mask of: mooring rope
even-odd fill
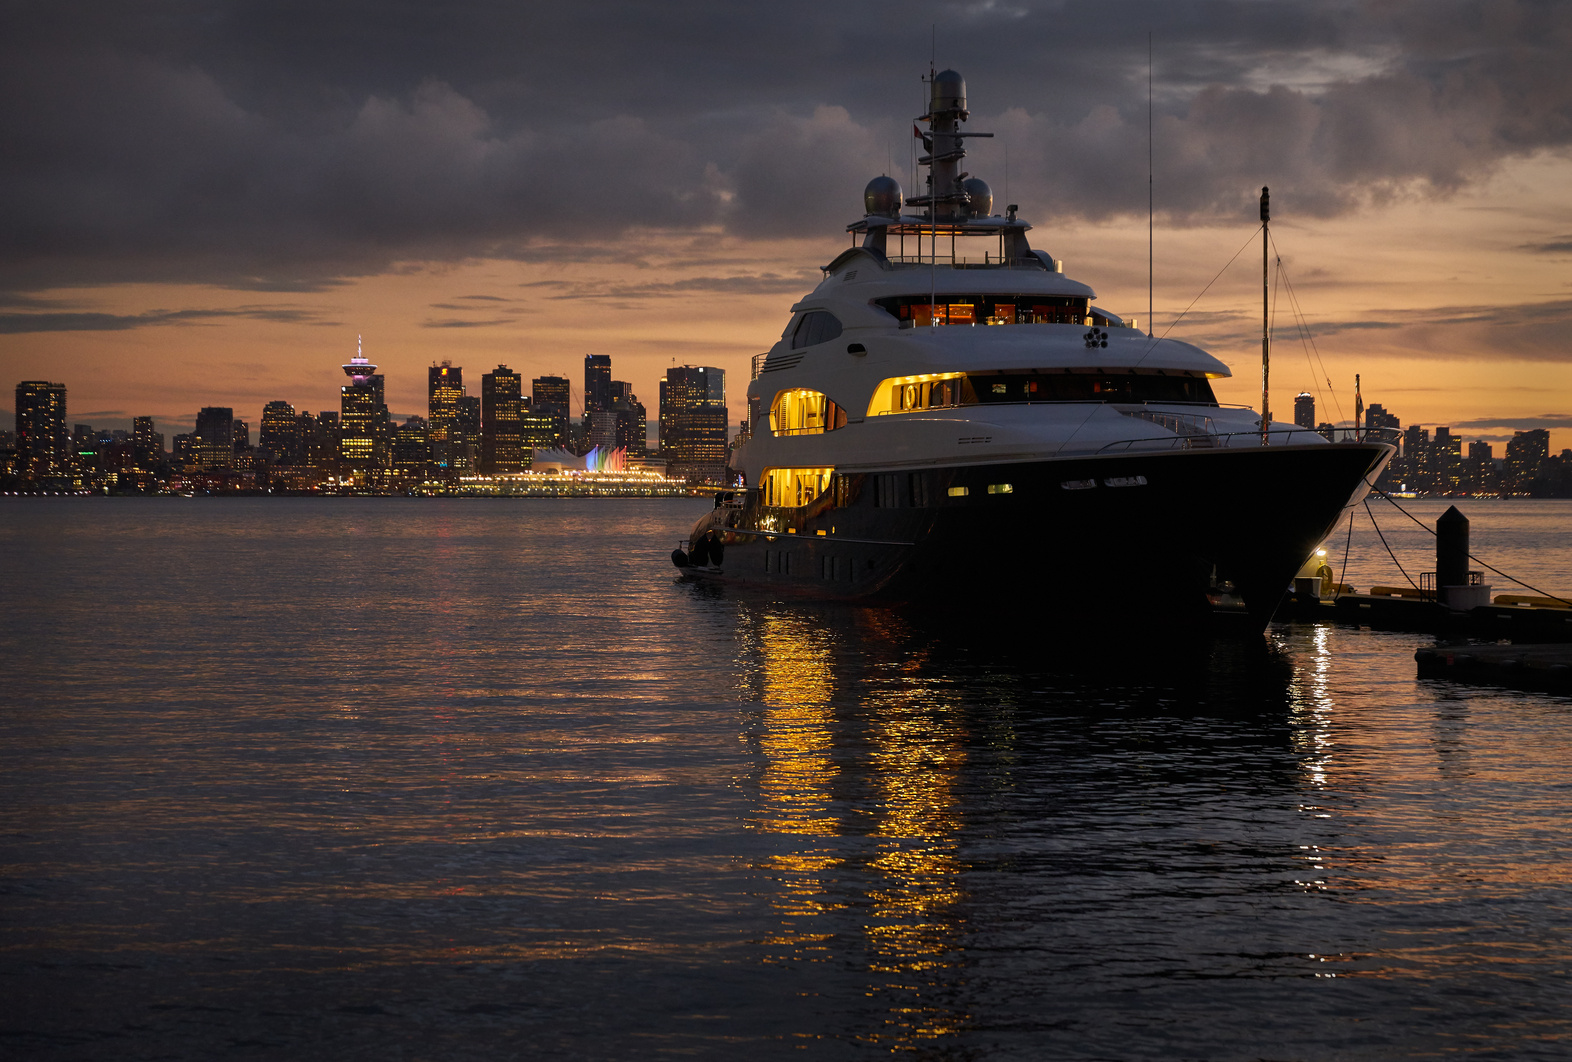
[[[1468,558],[1495,574],[1546,598],[1571,606],[1572,602],[1527,583],[1493,566],[1470,553]],[[1371,484],[1373,490],[1384,498],[1404,515],[1434,536],[1436,535],[1436,530],[1406,510],[1387,492]],[[1369,513],[1368,498],[1364,504]],[[1383,546],[1387,543],[1382,535]],[[1404,577],[1408,578],[1407,573],[1403,571]],[[1374,525],[1374,517],[1371,513],[1372,522]],[[1392,552],[1389,546],[1388,551],[1390,556]],[[1392,559],[1396,562],[1395,554]]]

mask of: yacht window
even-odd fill
[[[1164,375],[1155,373],[1043,371],[1031,374],[935,374],[887,379],[878,385],[870,402],[867,416],[988,403],[1087,402],[1217,404],[1210,382],[1203,376]]]
[[[842,325],[834,315],[826,311],[814,310],[804,314],[798,322],[792,334],[791,344],[792,350],[815,345],[835,339],[841,335]]]
[[[911,320],[918,326],[945,325],[1066,324],[1117,327],[1118,323],[1099,310],[1091,307],[1086,297],[1015,294],[990,294],[964,295],[939,293],[901,296],[875,300],[875,304],[900,320]]]
[[[806,506],[826,490],[830,483],[833,469],[825,467],[801,467],[797,468],[774,468],[764,470],[761,483],[763,505],[775,507],[797,507]]]
[[[804,389],[781,390],[775,397],[770,408],[770,427],[774,435],[818,434],[845,426],[847,419],[846,412],[820,392]]]

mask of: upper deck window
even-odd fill
[[[821,310],[807,311],[798,321],[791,335],[791,348],[796,349],[815,345],[832,340],[841,335],[842,326],[839,320],[831,313]]]
[[[1014,294],[957,295],[940,293],[900,296],[875,300],[875,304],[900,320],[913,322],[920,327],[932,325],[1060,324],[1110,326],[1110,318],[1091,307],[1085,297]]]
[[[1217,404],[1210,382],[1205,377],[1151,374],[1044,371],[1032,374],[929,374],[883,380],[875,391],[868,410],[870,416],[927,409],[995,403],[1086,402]]]

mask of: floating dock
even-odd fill
[[[1572,644],[1551,645],[1461,645],[1418,649],[1415,654],[1419,677],[1463,683],[1498,686],[1568,695],[1572,695]]]
[[[1422,597],[1350,592],[1328,599],[1295,593],[1286,598],[1274,618],[1278,620],[1327,622],[1380,629],[1424,632],[1449,637],[1525,642],[1572,642],[1572,608],[1501,602],[1514,595],[1502,595],[1497,602],[1464,610],[1451,609],[1435,600]]]

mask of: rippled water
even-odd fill
[[[705,501],[8,499],[0,510],[0,862],[0,1055],[33,1058],[499,1059],[684,1057],[1210,1059],[1562,1058],[1572,1026],[1572,699],[1417,682],[1412,654],[1425,636],[1305,625],[1275,627],[1264,640],[1171,651],[1159,619],[1138,616],[1099,647],[971,636],[905,612],[738,599],[674,581],[666,556]],[[1465,504],[1483,559],[1565,592],[1571,506],[1529,502]],[[1349,572],[1356,583],[1396,581],[1378,541],[1356,528]],[[1377,509],[1384,530],[1423,564],[1430,536]],[[1445,505],[1404,503],[1431,522]]]

